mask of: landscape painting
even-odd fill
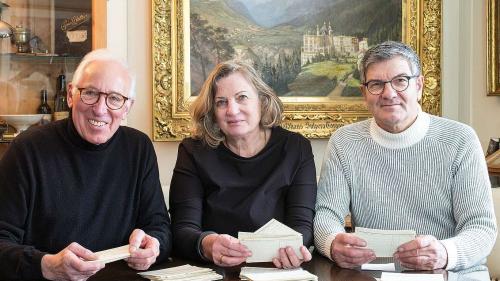
[[[425,81],[421,103],[423,111],[439,116],[441,109],[441,22],[442,0],[209,0],[152,0],[152,43],[153,141],[178,141],[190,136],[192,131],[189,109],[196,98],[204,81],[215,65],[219,62],[231,59],[246,61],[258,70],[266,83],[270,85],[280,97],[284,107],[282,127],[300,133],[308,138],[327,138],[340,127],[372,117],[359,90],[360,82],[357,64],[364,51],[370,47],[385,40],[403,41],[415,49],[420,57]]]
[[[358,61],[362,55],[370,46],[388,40],[400,41],[402,37],[401,30],[402,5],[401,0],[203,0],[191,0],[189,4],[190,20],[190,67],[191,95],[197,95],[210,70],[219,62],[231,59],[238,59],[251,64],[257,69],[266,83],[271,86],[280,97],[321,97],[331,99],[360,99]]]

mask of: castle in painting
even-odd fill
[[[355,57],[359,54],[365,52],[368,48],[368,42],[367,38],[360,39],[356,37],[340,35],[335,37],[330,22],[327,27],[326,21],[320,29],[317,24],[315,35],[310,31],[303,35],[303,45],[301,49],[301,66],[314,61],[317,57],[325,57],[329,58],[336,57]]]

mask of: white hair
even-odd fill
[[[116,55],[108,49],[96,49],[86,54],[78,66],[74,73],[72,80],[72,85],[78,85],[81,79],[83,73],[85,69],[91,62],[98,61],[109,61],[117,63],[125,69],[129,79],[130,79],[130,89],[127,97],[134,101],[136,92],[135,89],[136,82],[136,78],[134,74],[129,67],[127,61],[123,58]],[[74,89],[76,90],[76,86]]]

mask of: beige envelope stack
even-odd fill
[[[267,223],[256,231],[254,232],[238,232],[238,238],[240,243],[244,245],[252,252],[252,256],[247,258],[246,263],[261,262],[272,262],[273,258],[278,256],[278,250],[288,246],[292,247],[299,258],[303,258],[299,247],[303,245],[303,239],[301,233],[297,232],[289,227],[272,218],[268,223]]]
[[[318,277],[305,270],[301,268],[293,269],[264,268],[260,267],[242,267],[239,278],[242,280],[261,281],[317,281]]]
[[[130,257],[129,246],[130,245],[125,245],[123,246],[114,248],[94,253],[98,256],[98,259],[94,261],[90,261],[93,262],[97,262],[108,263],[123,259]]]
[[[141,276],[150,280],[158,281],[162,280],[169,281],[205,281],[220,280],[224,278],[213,270],[209,268],[198,267],[187,264],[181,266],[173,267],[159,270],[137,273]]]

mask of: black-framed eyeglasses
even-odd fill
[[[420,76],[418,75],[409,76],[407,75],[400,75],[395,77],[390,80],[385,81],[381,80],[370,80],[365,83],[361,84],[364,85],[371,94],[376,95],[380,95],[384,90],[386,83],[390,83],[391,86],[395,91],[400,92],[404,91],[408,88],[410,79]]]
[[[112,110],[117,110],[123,107],[125,103],[129,98],[115,92],[110,92],[108,93],[99,91],[93,88],[77,88],[80,92],[80,97],[82,102],[87,105],[93,105],[98,103],[101,95],[105,95],[105,102],[107,107]]]

